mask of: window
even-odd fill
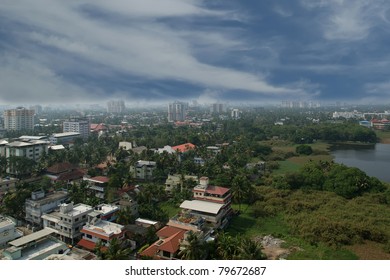
[[[77,218],[76,217],[75,222],[78,222],[79,220],[79,218]]]
[[[85,219],[86,217],[86,215],[83,215],[82,218]]]
[[[86,234],[86,236],[88,239],[92,239],[92,235],[88,234]]]

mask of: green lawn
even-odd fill
[[[169,217],[173,217],[174,216],[180,212],[180,207],[173,205],[171,202],[168,201],[160,203],[160,206],[162,210],[167,212]]]
[[[237,235],[237,234],[250,237],[260,236],[272,234],[274,236],[284,236],[288,235],[288,227],[284,222],[281,216],[265,218],[257,218],[253,217],[252,212],[251,206],[245,205],[241,205],[241,214],[233,217],[229,226],[226,231],[233,235]],[[236,210],[240,209],[238,205],[234,204],[233,207]]]
[[[284,160],[286,161],[278,161],[279,165],[279,168],[273,171],[273,174],[279,175],[284,174],[291,172],[295,172],[298,171],[301,166],[301,164],[298,164],[293,162],[289,160]]]

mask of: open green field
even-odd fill
[[[180,207],[173,205],[170,201],[166,201],[159,204],[162,210],[167,212],[169,217],[173,217],[174,216],[180,212]]]
[[[288,259],[297,259],[318,260],[322,259],[335,260],[351,260],[358,259],[357,255],[345,248],[333,248],[323,244],[319,244],[314,246],[300,238],[296,237],[290,235],[289,229],[282,215],[278,215],[273,217],[261,218],[254,218],[252,207],[247,205],[241,205],[241,214],[233,217],[229,227],[225,230],[233,236],[238,235],[254,238],[269,235],[279,238],[286,241],[283,245],[284,248],[296,248],[288,257]],[[234,209],[238,210],[238,205],[233,205]]]

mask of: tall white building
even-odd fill
[[[85,140],[87,140],[90,134],[90,123],[88,119],[71,119],[67,121],[64,121],[63,124],[63,132],[74,132],[79,133],[81,137]]]
[[[210,108],[211,113],[223,113],[225,112],[225,108],[224,104],[220,103],[213,103]]]
[[[170,103],[168,106],[168,121],[171,122],[179,121],[183,121],[185,120],[188,108],[188,103],[175,101],[174,103]]]
[[[240,113],[239,109],[233,109],[231,112],[231,117],[234,119],[239,119],[240,117]]]
[[[4,118],[4,128],[7,130],[33,130],[34,126],[34,110],[29,110],[23,107],[17,107],[16,109],[6,110],[5,110],[3,114]]]
[[[115,100],[107,102],[107,112],[110,113],[123,113],[125,110],[125,102],[122,100]]]

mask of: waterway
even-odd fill
[[[376,177],[381,180],[390,183],[390,144],[381,144],[377,144],[369,145],[334,145],[331,149],[331,153],[334,157],[334,161],[338,163],[342,163],[348,166],[352,167],[356,167],[364,171],[367,175]]]

